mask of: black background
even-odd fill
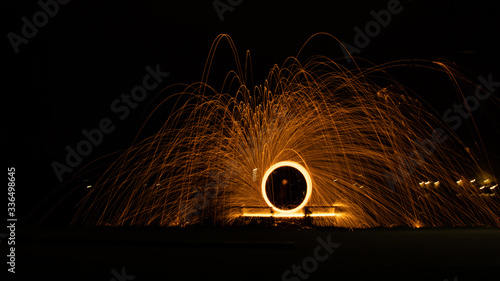
[[[93,1],[73,1],[60,6],[60,11],[26,44],[21,44],[16,55],[6,36],[10,31],[20,35],[23,15],[29,18],[40,9],[36,1],[9,1],[9,6],[3,6],[6,85],[4,89],[5,127],[7,166],[16,166],[18,216],[23,217],[55,190],[63,190],[36,211],[38,215],[25,223],[34,223],[58,201],[60,195],[78,185],[70,181],[76,172],[65,174],[63,183],[59,183],[51,166],[52,161],[64,162],[66,144],[74,147],[83,137],[80,130],[97,128],[100,119],[116,116],[110,109],[111,102],[141,83],[147,64],[153,67],[159,63],[162,70],[170,73],[161,86],[150,92],[147,99],[123,121],[113,119],[116,127],[90,155],[84,158],[81,168],[104,155],[128,147],[156,103],[171,93],[159,90],[176,83],[192,83],[200,80],[211,44],[218,34],[227,33],[233,38],[241,59],[247,49],[252,53],[254,84],[260,84],[274,64],[280,65],[288,56],[294,56],[309,37],[318,32],[326,32],[349,44],[353,44],[354,27],[364,28],[365,24],[373,19],[369,11],[385,9],[389,1],[244,1],[230,12],[224,12],[224,21],[220,20],[211,1]],[[471,80],[492,73],[495,81],[500,81],[499,30],[498,15],[500,11],[498,1],[415,1],[402,0],[403,12],[393,16],[389,25],[383,29],[358,56],[378,64],[399,59],[433,59],[444,58],[455,62],[464,69]],[[396,78],[409,83],[440,115],[460,99],[442,76],[443,84],[434,85],[424,74],[417,76],[395,72]],[[499,151],[496,144],[499,136],[496,97],[481,103],[481,109],[474,113],[492,165],[498,173]],[[211,81],[216,88],[222,76],[235,66],[227,44],[223,44],[217,54]],[[342,57],[339,45],[323,37],[312,41],[307,50],[308,54],[324,54],[333,58]],[[82,188],[61,206],[52,222],[66,224],[71,216],[71,208],[86,191]],[[470,126],[462,126],[457,132],[467,145],[475,148]],[[157,120],[148,124],[148,130],[153,133],[170,112],[166,109],[157,114]],[[478,154],[483,164],[484,155]]]

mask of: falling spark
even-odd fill
[[[214,41],[202,82],[193,84],[164,101],[177,106],[156,134],[135,143],[111,165],[82,201],[75,219],[98,225],[158,225],[175,226],[202,222],[208,219],[213,223],[232,224],[242,217],[241,206],[255,206],[261,208],[274,208],[264,194],[266,172],[277,163],[288,162],[298,163],[311,178],[306,201],[292,212],[244,212],[243,217],[305,217],[304,207],[311,208],[315,224],[362,228],[381,226],[407,225],[415,227],[453,225],[500,225],[498,195],[492,198],[480,197],[472,184],[453,180],[459,178],[472,178],[471,171],[480,169],[470,154],[455,148],[462,144],[451,129],[441,129],[448,140],[434,146],[432,154],[417,150],[424,141],[431,138],[434,128],[448,128],[439,117],[426,111],[416,97],[385,74],[388,69],[409,65],[408,61],[351,70],[326,57],[316,57],[303,62],[291,56],[282,66],[275,65],[261,85],[255,86],[245,78],[251,74],[241,65],[235,51],[237,70],[229,73],[221,89],[217,91],[206,82],[217,45],[225,38],[234,48],[232,39],[224,35]],[[411,61],[411,65],[443,72],[453,78],[454,82],[468,82],[448,66],[440,62]],[[431,181],[419,182],[423,178],[438,179],[439,188],[425,190],[414,188],[417,184],[429,185]],[[314,211],[315,206],[342,206],[342,214]],[[352,184],[354,178],[368,188],[358,188]],[[420,155],[426,153],[423,160]]]

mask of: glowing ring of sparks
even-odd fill
[[[310,198],[312,193],[312,180],[307,170],[303,166],[298,163],[291,161],[283,161],[277,163],[273,165],[268,169],[264,175],[261,186],[261,191],[264,199],[270,208],[271,207],[277,214],[291,214],[296,213],[302,209],[306,205]],[[300,205],[293,209],[287,210],[283,210],[276,207],[272,204],[267,196],[266,189],[266,183],[269,176],[274,170],[281,167],[286,167],[284,166],[292,167],[300,171],[306,180],[306,195],[304,199]]]

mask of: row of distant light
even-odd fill
[[[439,181],[434,182],[430,181],[426,181],[426,182],[423,181],[419,183],[420,186],[427,185],[431,185],[429,184],[433,183],[435,187],[438,187],[440,183]]]
[[[439,181],[434,182],[430,181],[426,181],[426,182],[423,181],[419,183],[420,186],[429,185],[432,183],[433,183],[435,187],[438,187],[440,183]],[[496,184],[490,187],[488,188],[491,190],[495,189],[498,185],[499,184]],[[489,179],[487,179],[483,181],[486,184],[490,183],[492,181]],[[459,180],[455,182],[460,185],[462,184],[462,180]],[[484,185],[479,188],[481,190],[487,187],[488,186]],[[469,181],[472,183],[476,182],[476,179],[474,179]]]
[[[423,181],[418,184],[421,186],[427,185],[434,184],[435,187],[437,187],[440,185],[440,181],[434,181],[436,182],[428,181]],[[353,186],[359,186],[359,188],[363,188],[365,186],[363,185],[358,185],[357,183],[353,183]],[[491,179],[487,179],[483,181],[486,184],[491,183]],[[499,184],[495,184],[495,185],[490,187],[491,190],[495,189],[498,185]],[[462,180],[457,180],[459,181],[456,181],[458,185],[462,184]],[[472,183],[476,182],[476,179],[474,179],[469,181]],[[481,189],[483,189],[488,186],[484,185],[479,188]],[[338,181],[338,179],[334,179],[334,182]]]
[[[482,182],[485,184],[491,183],[491,180],[489,179],[487,179]],[[491,190],[495,189],[498,185],[499,184],[496,184],[490,187],[488,188]],[[482,185],[482,186],[478,188],[481,189],[481,190],[487,187],[486,185]],[[476,179],[469,180],[471,181],[469,182],[473,183],[477,181]],[[456,182],[458,183],[456,184],[462,184],[462,180],[460,180]]]

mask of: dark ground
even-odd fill
[[[338,229],[292,229],[257,227],[234,228],[23,228],[17,230],[17,280],[114,280],[213,280],[282,280],[282,274],[294,264],[301,265],[304,259],[314,256],[314,250],[319,244],[316,239],[320,237],[326,241],[331,234],[331,242],[342,244],[324,261],[319,263],[318,269],[310,274],[307,280],[446,280],[498,280],[500,261],[497,256],[500,251],[500,229],[489,228],[391,229],[348,230]],[[122,278],[115,278],[112,272],[114,268]]]

